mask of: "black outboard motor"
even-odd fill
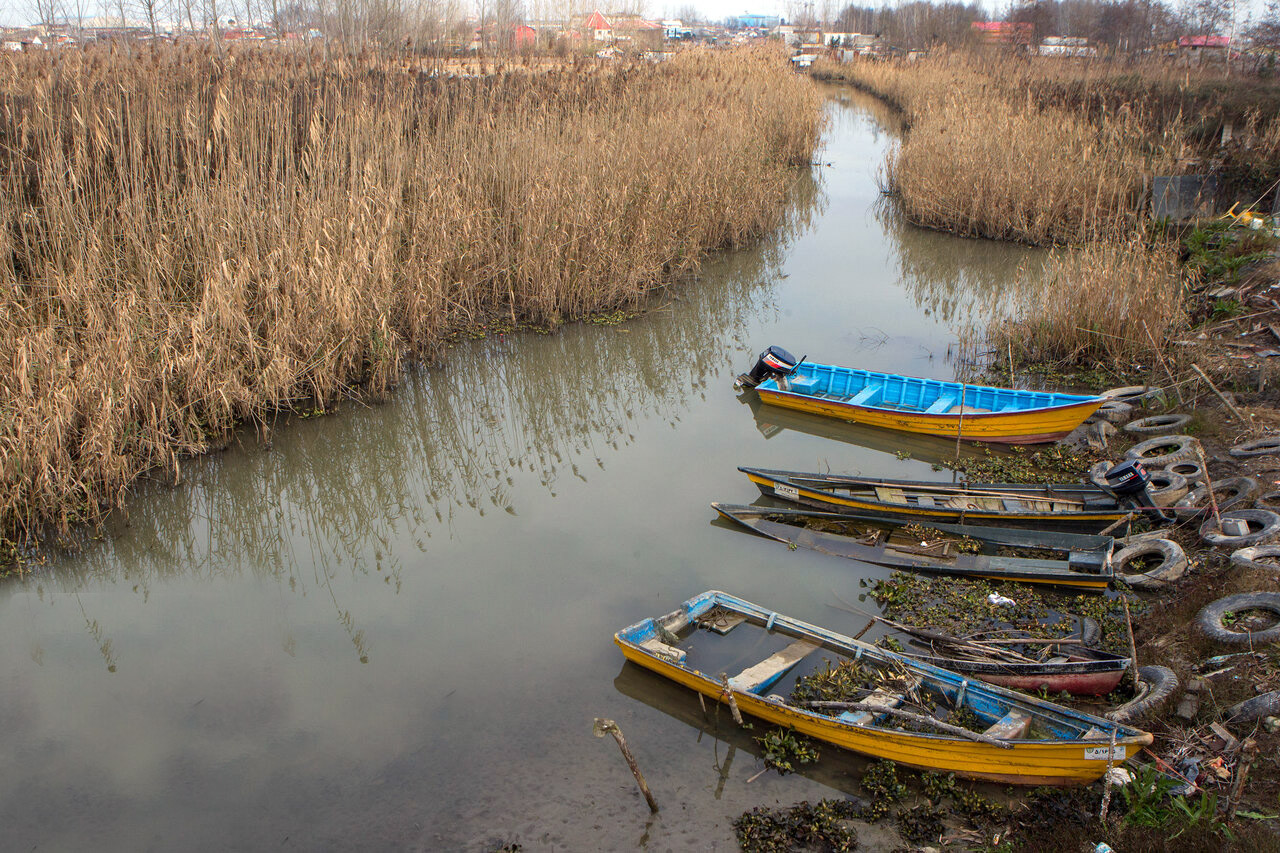
[[[799,362],[786,350],[777,346],[771,346],[761,353],[755,365],[748,373],[739,375],[735,380],[735,388],[754,388],[766,380],[775,376],[787,376],[794,372]]]
[[[1138,507],[1152,511],[1164,520],[1173,520],[1152,502],[1147,490],[1151,478],[1139,460],[1126,460],[1107,470],[1103,476],[1105,488],[1115,496],[1120,503],[1127,501]]]

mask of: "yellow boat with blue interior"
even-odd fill
[[[796,360],[785,350],[774,345],[764,352],[750,372],[737,377],[737,387],[755,388],[764,403],[889,429],[975,441],[1021,444],[1051,442],[1066,436],[1105,403],[1105,397],[1005,388],[929,379]]]
[[[628,660],[742,713],[845,749],[923,769],[1012,784],[1031,785],[1083,784],[1095,780],[1152,742],[1152,735],[1131,727],[970,678],[783,615],[714,589],[694,597],[666,616],[646,619],[616,633],[614,639]],[[802,686],[785,696],[778,693],[803,672],[818,672],[841,666],[840,683],[862,685],[852,696],[816,699]]]

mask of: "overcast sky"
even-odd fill
[[[783,17],[793,21],[808,4],[816,16],[821,17],[825,11],[833,19],[851,0],[645,0],[645,13],[652,18],[677,18],[680,11],[691,6],[699,10],[705,20],[715,21],[745,13]],[[35,0],[0,0],[0,24],[11,26],[26,25],[32,21]],[[1239,20],[1242,24],[1248,15],[1263,7],[1265,0],[1239,0]],[[1009,6],[1008,0],[979,0],[990,12],[997,15],[1007,10]],[[625,5],[633,8],[636,0],[629,0],[625,4],[609,0],[598,0],[599,8],[607,13],[611,7]],[[88,0],[88,15],[97,14],[96,9],[108,8],[108,0]],[[878,6],[884,0],[854,0],[857,4]],[[114,7],[115,1],[111,0],[110,6]],[[126,0],[126,5],[134,5]]]

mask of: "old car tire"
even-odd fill
[[[1276,511],[1280,511],[1280,491],[1272,491],[1259,495],[1254,502],[1255,507]]]
[[[1273,454],[1280,455],[1280,435],[1273,435],[1237,444],[1229,449],[1229,454],[1236,457],[1249,457]]]
[[[1116,579],[1122,581],[1133,588],[1147,590],[1163,588],[1184,575],[1189,564],[1184,551],[1177,543],[1167,539],[1152,539],[1129,546],[1115,554],[1111,560]],[[1150,555],[1158,555],[1163,559],[1156,567],[1146,572],[1128,574],[1124,572],[1125,567],[1136,558]]]
[[[1134,406],[1144,405],[1145,401],[1161,390],[1147,386],[1123,386],[1103,391],[1099,396]]]
[[[1126,452],[1125,459],[1139,459],[1146,467],[1157,468],[1164,467],[1175,462],[1197,459],[1200,445],[1195,438],[1185,435],[1169,435],[1148,439],[1135,445]]]
[[[1220,514],[1223,520],[1232,519],[1244,520],[1248,523],[1251,532],[1239,535],[1233,535],[1222,532],[1217,518],[1207,518],[1199,530],[1202,539],[1211,545],[1229,547],[1237,547],[1261,543],[1273,538],[1280,533],[1280,514],[1268,510],[1248,509],[1240,509]]]
[[[1246,722],[1277,714],[1280,710],[1280,691],[1273,691],[1247,699],[1232,706],[1225,713],[1226,719],[1230,722]]]
[[[1204,482],[1205,477],[1205,473],[1201,464],[1197,461],[1182,461],[1169,464],[1163,469],[1180,475],[1185,478],[1189,485],[1197,485]]]
[[[1249,507],[1260,489],[1256,480],[1248,477],[1239,477],[1216,481],[1213,485],[1213,495],[1220,513]],[[1173,505],[1176,510],[1188,510],[1191,516],[1211,510],[1208,486],[1201,485],[1189,492]]]
[[[1150,482],[1147,493],[1153,503],[1159,507],[1170,507],[1187,494],[1188,490],[1188,483],[1184,477],[1165,469],[1160,469],[1149,472]]]
[[[1221,642],[1240,645],[1255,643],[1265,643],[1280,639],[1280,623],[1264,630],[1255,632],[1231,630],[1224,622],[1226,614],[1255,609],[1267,610],[1280,617],[1280,593],[1262,592],[1252,592],[1232,595],[1217,600],[1202,608],[1197,617],[1197,624],[1207,637]]]
[[[1132,417],[1134,410],[1133,406],[1127,403],[1116,400],[1108,400],[1101,405],[1092,418],[1118,425],[1126,423]]]
[[[1133,722],[1163,706],[1178,689],[1179,683],[1176,674],[1166,666],[1152,665],[1138,668],[1139,690],[1137,695],[1128,702],[1104,714],[1106,718],[1116,722],[1125,723]]]
[[[1242,568],[1255,569],[1280,574],[1280,560],[1274,561],[1266,558],[1280,558],[1280,546],[1252,546],[1241,548],[1232,553],[1230,559],[1231,563]]]
[[[1147,417],[1133,421],[1124,426],[1124,430],[1134,434],[1155,436],[1169,434],[1183,427],[1191,421],[1191,416],[1184,414],[1167,414]]]

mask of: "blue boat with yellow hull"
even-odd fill
[[[1081,424],[1106,401],[1098,396],[1003,388],[906,376],[804,361],[794,362],[786,351],[773,346],[765,352],[750,373],[737,378],[741,386],[754,387],[764,403],[894,430],[975,441],[1021,444],[1050,442],[1063,438]]]
[[[957,674],[807,623],[719,591],[708,591],[692,598],[665,616],[645,619],[614,634],[626,659],[742,713],[845,749],[923,769],[1012,784],[1029,785],[1085,784],[1102,776],[1108,768],[1132,757],[1153,739],[1149,733]],[[805,701],[772,693],[809,655],[820,650],[829,661],[862,667],[872,685],[849,701]],[[777,650],[733,675],[716,673],[715,638],[742,629],[762,634],[758,645]]]

